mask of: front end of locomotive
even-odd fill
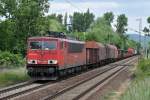
[[[57,78],[57,69],[59,65],[57,64],[59,63],[57,53],[58,55],[58,44],[57,39],[53,39],[48,37],[33,37],[28,39],[28,43],[27,58],[27,68],[28,74],[32,79],[39,80],[52,80]]]

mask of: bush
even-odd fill
[[[150,77],[149,79],[150,71],[150,59],[141,59],[139,62],[138,66],[137,67],[136,74],[135,72],[136,76],[136,77],[129,87],[127,91],[120,97],[120,100],[149,100],[150,98],[150,92],[149,87],[150,89],[150,83],[149,85],[150,81]]]
[[[28,75],[26,73],[26,69],[24,68],[19,68],[15,69],[11,69],[4,72],[1,72],[0,75],[0,88],[3,87],[14,84],[25,81],[30,79]]]
[[[141,59],[138,65],[137,72],[136,74],[142,75],[146,76],[144,75],[150,75],[150,59]]]
[[[149,61],[150,59],[142,59],[139,64],[138,67],[144,72],[149,72],[150,70],[150,62]]]
[[[0,52],[0,65],[4,67],[14,67],[23,66],[25,62],[21,56],[22,55],[17,54],[13,54],[9,52],[5,51],[6,52]]]
[[[150,83],[149,85],[150,81],[150,78],[146,78],[144,79],[141,81],[142,80],[135,81],[131,84],[125,94],[121,96],[120,100],[150,100],[150,92],[149,87],[150,89]]]

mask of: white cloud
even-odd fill
[[[118,8],[119,6],[119,4],[115,2],[86,2],[84,3],[79,3],[79,7],[80,6],[87,9],[88,8],[99,9],[103,9],[114,8]]]
[[[105,9],[109,10],[110,9],[115,9],[119,7],[119,4],[115,2],[97,2],[99,1],[95,2],[90,1],[86,2],[72,2],[72,4],[70,4],[66,2],[50,2],[50,13],[60,13],[64,14],[65,12],[69,12],[67,13],[71,14],[76,11],[81,12],[81,11],[84,12],[89,8],[92,12],[96,14],[96,13],[104,10]]]

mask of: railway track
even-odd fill
[[[0,89],[0,94],[13,90],[19,88],[23,87],[27,85],[29,85],[35,81],[28,81],[26,82],[25,82],[17,84],[7,87]]]
[[[128,67],[129,67],[128,65],[135,62],[132,61],[135,61],[136,57],[135,59],[127,61],[124,65],[119,65],[119,66],[116,64],[117,65],[110,68],[104,70],[103,72],[96,74],[93,76],[85,80],[84,80],[72,85],[72,86],[66,88],[60,91],[55,94],[48,96],[42,99],[43,100],[77,100],[81,99],[85,95],[93,89],[95,88],[106,81],[110,79],[111,79],[124,70]],[[84,99],[86,98],[82,99],[82,100],[86,100]]]
[[[0,100],[5,100],[13,98],[18,96],[29,92],[43,87],[50,84],[51,83],[53,82],[48,82],[44,84],[45,83],[39,83],[35,81],[29,81],[27,82],[26,82],[12,86],[7,88],[3,89],[0,90]]]
[[[50,86],[50,88],[58,87],[57,89],[50,89],[51,91],[51,92],[47,94],[50,96],[44,96],[44,99],[40,94],[38,98],[38,91],[36,95],[37,97],[37,99],[32,99],[36,96],[33,95],[33,97],[29,94],[29,99],[36,100],[42,99],[43,100],[50,100],[55,98],[65,93],[70,90],[72,90],[72,89],[77,87],[82,84],[87,82],[96,77],[100,76],[100,75],[105,73],[108,72],[108,71],[113,69],[119,65],[126,66],[129,64],[123,64],[125,63],[133,58],[133,57],[130,58],[126,59],[122,61],[117,62],[109,65],[112,65],[108,67],[106,64],[106,68],[102,68],[102,70],[100,70],[100,73],[96,74],[93,76],[94,72],[95,73],[94,71],[92,75],[91,73],[92,76],[89,78],[85,78],[85,80],[80,81],[71,86],[67,86],[67,89],[64,84],[68,84],[67,81],[72,81],[70,80],[75,78],[74,77],[68,78],[65,80],[63,80],[59,81],[52,85],[52,83],[55,83],[53,82],[49,82],[42,84],[44,83],[40,84],[42,83],[38,83],[32,82],[34,81],[24,83],[17,85],[7,88],[3,89],[0,90],[0,100],[5,100],[15,98],[23,95],[29,93],[33,92],[32,91],[40,89],[45,87]],[[80,74],[76,76],[76,77],[80,77]],[[22,99],[20,98],[18,99],[15,100],[20,100]],[[26,100],[28,99],[23,99],[21,100]],[[61,88],[59,88],[60,85]],[[91,74],[87,75],[88,76]],[[61,85],[62,83],[62,87]],[[45,95],[47,95],[46,93]],[[62,100],[61,98],[60,100]],[[65,100],[67,100],[66,98]],[[82,74],[81,75],[82,77]],[[42,95],[42,92],[41,93]]]

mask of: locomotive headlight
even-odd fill
[[[48,64],[57,64],[59,62],[56,60],[48,60]]]
[[[37,60],[28,60],[28,64],[37,64]]]

